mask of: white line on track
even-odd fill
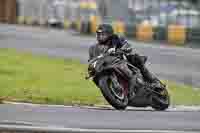
[[[0,125],[0,131],[5,131],[24,132],[48,132],[55,133],[53,132],[60,133],[200,133],[197,131],[185,131],[167,130],[130,130],[112,129],[86,129],[72,128],[54,127],[42,127],[26,126],[4,125]]]
[[[59,105],[55,105],[39,104],[23,103],[13,102],[9,102],[5,101],[2,103],[9,104],[22,105],[26,106],[39,107],[63,107],[67,108],[78,107],[82,108],[95,109],[111,109],[109,110],[113,109],[112,107],[108,105],[104,105],[90,106],[82,106],[76,105],[78,106],[71,106]],[[169,107],[166,111],[171,112],[189,111],[195,111],[200,112],[200,106],[188,106],[181,105],[177,106],[173,106]],[[151,107],[143,108],[132,107],[128,107],[127,110],[132,111],[137,110],[135,111],[140,110],[150,110],[154,111],[153,110]]]

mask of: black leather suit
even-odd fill
[[[132,48],[130,44],[127,41],[127,40],[122,37],[119,37],[118,35],[114,35],[104,44],[98,44],[92,45],[89,49],[89,60],[100,55],[101,53],[105,53],[108,49],[113,48],[120,48],[124,49],[128,48]],[[140,69],[141,72],[143,76],[145,81],[147,81],[151,83],[155,81],[156,80],[155,78],[148,70],[145,66],[146,58],[145,60],[144,56],[141,56],[135,53],[132,53],[128,55],[127,58],[130,63]]]

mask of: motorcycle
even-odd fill
[[[159,83],[160,81],[160,86],[158,87],[152,87],[150,83],[144,81],[144,79],[139,69],[129,63],[126,57],[128,52],[124,50],[118,50],[113,53],[105,53],[97,57],[96,57],[89,61],[88,70],[88,75],[85,79],[92,79],[92,80],[101,91],[104,97],[110,105],[112,105],[115,109],[120,110],[125,110],[127,106],[138,107],[147,107],[149,106],[156,110],[165,110],[169,107],[170,103],[170,99],[169,94],[166,88],[166,85],[162,83],[158,78]],[[125,65],[126,67],[132,71],[133,76],[135,76],[135,87],[134,89],[135,95],[131,100],[129,97],[131,91],[130,90],[130,85],[127,73],[124,68]]]

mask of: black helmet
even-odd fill
[[[113,29],[111,25],[109,24],[102,24],[100,25],[99,25],[96,32],[96,36],[99,43],[105,43],[108,39],[109,41],[109,39],[113,34]]]

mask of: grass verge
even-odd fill
[[[83,105],[107,104],[100,92],[93,83],[84,79],[87,68],[87,66],[79,63],[78,61],[59,58],[54,58],[46,56],[38,56],[27,53],[18,52],[13,49],[0,49],[0,101],[5,100],[21,102],[26,102],[48,104],[76,105],[74,104]],[[200,90],[197,89],[195,90],[188,86],[178,85],[175,83],[167,82],[172,101],[172,104],[191,105],[200,105]]]

